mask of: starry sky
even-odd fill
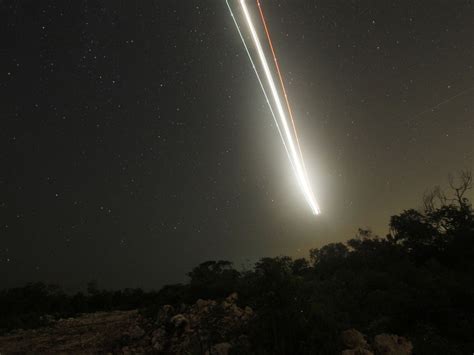
[[[184,281],[187,270],[208,259],[228,259],[245,266],[264,256],[287,255],[305,257],[309,248],[351,238],[359,227],[370,227],[377,233],[386,234],[389,217],[407,208],[420,206],[423,192],[434,185],[446,183],[447,174],[474,166],[474,2],[451,0],[390,1],[262,0],[294,111],[311,182],[323,214],[314,218],[299,190],[264,99],[223,0],[150,0],[136,1],[98,0],[0,0],[0,282],[5,288],[31,281],[53,282],[74,290],[92,279],[105,288],[134,287],[157,288],[164,284]]]

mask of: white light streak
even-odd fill
[[[228,0],[226,0],[226,3],[230,12],[232,18],[237,30],[240,37],[242,41],[246,52],[248,56],[261,88],[273,118],[278,131],[283,143],[286,152],[292,167],[294,171],[295,168],[289,151],[279,124],[271,104],[269,98],[257,69],[246,42],[239,25],[238,24]]]
[[[294,168],[296,176],[305,197],[314,215],[320,214],[320,209],[314,197],[308,181],[305,175],[300,155],[297,152],[293,137],[289,128],[288,121],[285,113],[272,75],[269,66],[253,23],[246,4],[244,0],[240,0],[241,5],[254,42],[270,88],[274,100],[278,111],[290,152],[290,160],[295,169]]]

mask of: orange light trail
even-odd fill
[[[251,63],[266,99],[273,117],[278,124],[276,128],[279,128],[281,122],[281,130],[278,129],[288,155],[288,157],[293,168],[298,182],[302,190],[303,194],[311,209],[313,214],[317,215],[321,213],[319,206],[315,198],[308,179],[302,160],[301,148],[299,152],[295,140],[295,134],[291,132],[290,124],[287,115],[287,110],[283,108],[282,100],[274,80],[270,67],[254,24],[245,0],[239,0],[244,18],[248,26],[250,36],[255,46],[255,49],[259,59],[269,91],[274,102],[276,110],[274,111],[270,102],[258,70],[256,68],[244,36],[243,36],[238,23],[229,4],[228,0],[226,0],[227,5],[245,48]],[[278,114],[279,122],[276,118],[276,114]],[[280,73],[280,81],[283,81]]]
[[[301,148],[299,139],[296,128],[295,122],[290,104],[284,83],[280,68],[274,48],[266,21],[264,15],[262,7],[260,1],[256,0],[258,6],[261,19],[263,23],[266,34],[272,54],[275,65],[279,78],[281,86],[285,99],[290,118],[292,123],[293,129],[301,159],[304,171],[306,176],[308,176]]]

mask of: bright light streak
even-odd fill
[[[257,5],[259,9],[260,16],[263,24],[273,57],[274,63],[277,70],[278,75],[283,93],[286,103],[288,111],[293,128],[294,133],[296,140],[302,163],[306,177],[307,177],[307,173],[302,152],[300,145],[295,123],[293,116],[292,110],[290,105],[284,82],[274,48],[266,21],[263,12],[262,7],[259,0],[257,0]]]
[[[238,24],[228,0],[226,0],[226,3],[230,12],[232,18],[245,49],[257,78],[273,118],[278,131],[283,143],[286,152],[292,166],[293,170],[295,170],[295,168],[289,151],[279,124],[271,104],[269,98],[255,64],[248,47],[239,25]]]
[[[254,42],[270,88],[274,100],[278,111],[288,145],[290,149],[290,155],[292,159],[297,179],[302,189],[304,195],[314,215],[320,214],[320,209],[315,199],[304,171],[303,165],[294,143],[293,137],[289,128],[288,121],[284,111],[282,105],[277,89],[266,58],[256,31],[247,7],[245,0],[240,0],[241,5]]]
[[[274,48],[271,38],[269,29],[268,28],[263,11],[260,0],[256,0],[260,15],[268,41],[270,47],[274,62],[280,82],[280,83],[285,100],[292,125],[294,134],[296,141],[302,164],[303,170],[304,170],[305,178],[308,179],[308,175],[305,164],[303,155],[300,144],[295,122],[292,111],[289,101],[284,82],[283,78]],[[308,188],[309,186],[311,196],[314,196],[310,185],[308,182]]]

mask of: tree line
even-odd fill
[[[138,289],[115,291],[99,290],[93,282],[89,285],[88,292],[68,296],[57,287],[38,283],[0,292],[0,327],[5,331],[12,328],[38,326],[46,322],[45,314],[55,317],[102,310],[141,308],[152,317],[163,304],[190,304],[199,299],[220,299],[236,291],[239,295],[239,303],[252,307],[257,315],[248,330],[252,346],[256,353],[279,354],[332,354],[339,351],[339,337],[342,331],[349,328],[355,328],[370,336],[382,333],[393,333],[408,337],[413,343],[417,354],[447,354],[470,353],[474,347],[472,332],[474,328],[474,213],[467,193],[472,187],[472,174],[463,171],[456,179],[450,178],[448,192],[438,187],[425,194],[422,209],[409,209],[391,217],[388,234],[383,237],[375,235],[369,230],[359,230],[356,236],[344,243],[334,243],[310,250],[309,258],[293,259],[286,256],[263,258],[249,270],[238,270],[228,261],[207,261],[197,266],[188,273],[189,283],[168,285],[157,291],[148,292]]]

